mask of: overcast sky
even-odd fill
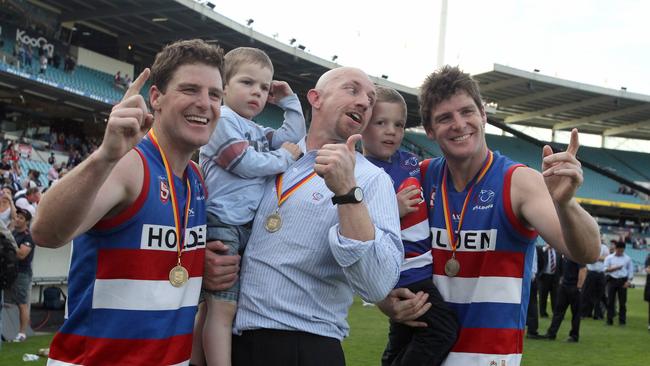
[[[650,94],[650,73],[646,70],[650,64],[650,1],[634,0],[449,0],[448,11],[445,62],[456,65],[473,74],[490,70],[494,62],[530,71],[536,68],[546,75],[617,89],[624,85],[632,92]],[[417,1],[370,1],[336,0],[314,1],[211,0],[216,4],[215,11],[243,24],[250,18],[255,19],[252,28],[286,43],[293,37],[312,54],[327,59],[337,54],[339,64],[360,67],[374,76],[388,75],[390,80],[410,86],[418,86],[426,75],[436,68],[441,0]]]

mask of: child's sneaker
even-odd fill
[[[14,339],[13,338],[13,342],[23,342],[27,339],[26,334],[22,333],[18,333]]]

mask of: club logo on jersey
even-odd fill
[[[144,224],[141,237],[141,249],[150,250],[175,251],[178,243],[175,227],[171,226],[154,225]],[[205,247],[206,243],[207,233],[206,224],[185,229],[185,240],[184,251],[194,250]]]
[[[497,235],[498,232],[495,228],[490,230],[462,230],[459,235],[455,234],[460,240],[457,250],[471,252],[492,251],[496,249]],[[432,238],[432,246],[434,249],[447,250],[451,250],[451,246],[447,234],[446,229],[435,228],[431,228]]]
[[[472,208],[472,210],[486,210],[492,208],[495,195],[495,191],[489,190],[481,190],[476,200],[476,204]]]
[[[404,169],[413,169],[414,167],[418,167],[418,172],[419,170],[419,163],[417,158],[418,157],[412,156],[407,159],[406,159],[401,162],[401,167]]]
[[[170,191],[169,186],[167,180],[161,177],[159,177],[160,195],[160,199],[163,204],[167,203],[169,199]]]

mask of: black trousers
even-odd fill
[[[244,331],[241,336],[233,336],[233,350],[232,354],[233,366],[345,366],[345,361],[340,341],[336,339],[299,331],[292,331],[265,329]]]
[[[607,295],[608,299],[607,314],[607,322],[611,324],[613,321],[616,303],[616,296],[618,296],[619,308],[618,316],[619,320],[619,324],[626,324],[626,310],[627,292],[627,288],[623,287],[627,280],[627,278],[616,279],[610,276],[607,281]]]
[[[538,283],[539,291],[539,298],[540,316],[548,316],[547,307],[547,300],[550,293],[551,300],[551,312],[553,312],[556,305],[556,294],[559,282],[557,276],[553,274],[549,274],[541,273],[539,277]]]
[[[539,320],[537,286],[537,282],[534,278],[531,282],[529,301],[527,312],[527,319],[526,323],[527,327],[527,334],[537,335],[538,333]]]
[[[552,321],[547,333],[551,338],[555,338],[566,313],[568,307],[570,306],[572,315],[571,322],[571,329],[569,335],[578,341],[579,337],[579,330],[581,317],[580,310],[580,295],[579,291],[575,285],[569,286],[560,285],[557,294],[557,300],[556,307],[554,308]]]
[[[606,283],[604,272],[588,271],[583,287],[582,298],[582,308],[581,313],[583,317],[592,317],[595,319],[600,319],[604,318],[603,314],[603,310],[601,306],[601,301],[604,295]]]
[[[428,300],[432,305],[428,311],[421,317],[416,320],[426,322],[428,327],[416,328],[390,321],[389,340],[382,357],[382,366],[431,366],[440,365],[456,342],[459,330],[459,325],[456,313],[447,306],[431,279],[429,279],[406,286],[413,292],[423,291],[429,294]]]

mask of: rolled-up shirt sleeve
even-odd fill
[[[365,197],[364,201],[368,208],[375,230],[374,240],[366,241],[360,241],[348,238],[340,234],[338,223],[329,230],[329,245],[334,258],[341,267],[348,281],[354,290],[366,301],[375,302],[384,299],[397,283],[400,273],[400,266],[403,259],[403,246],[401,241],[399,215],[396,197],[389,177],[383,172],[373,177],[363,188]]]

